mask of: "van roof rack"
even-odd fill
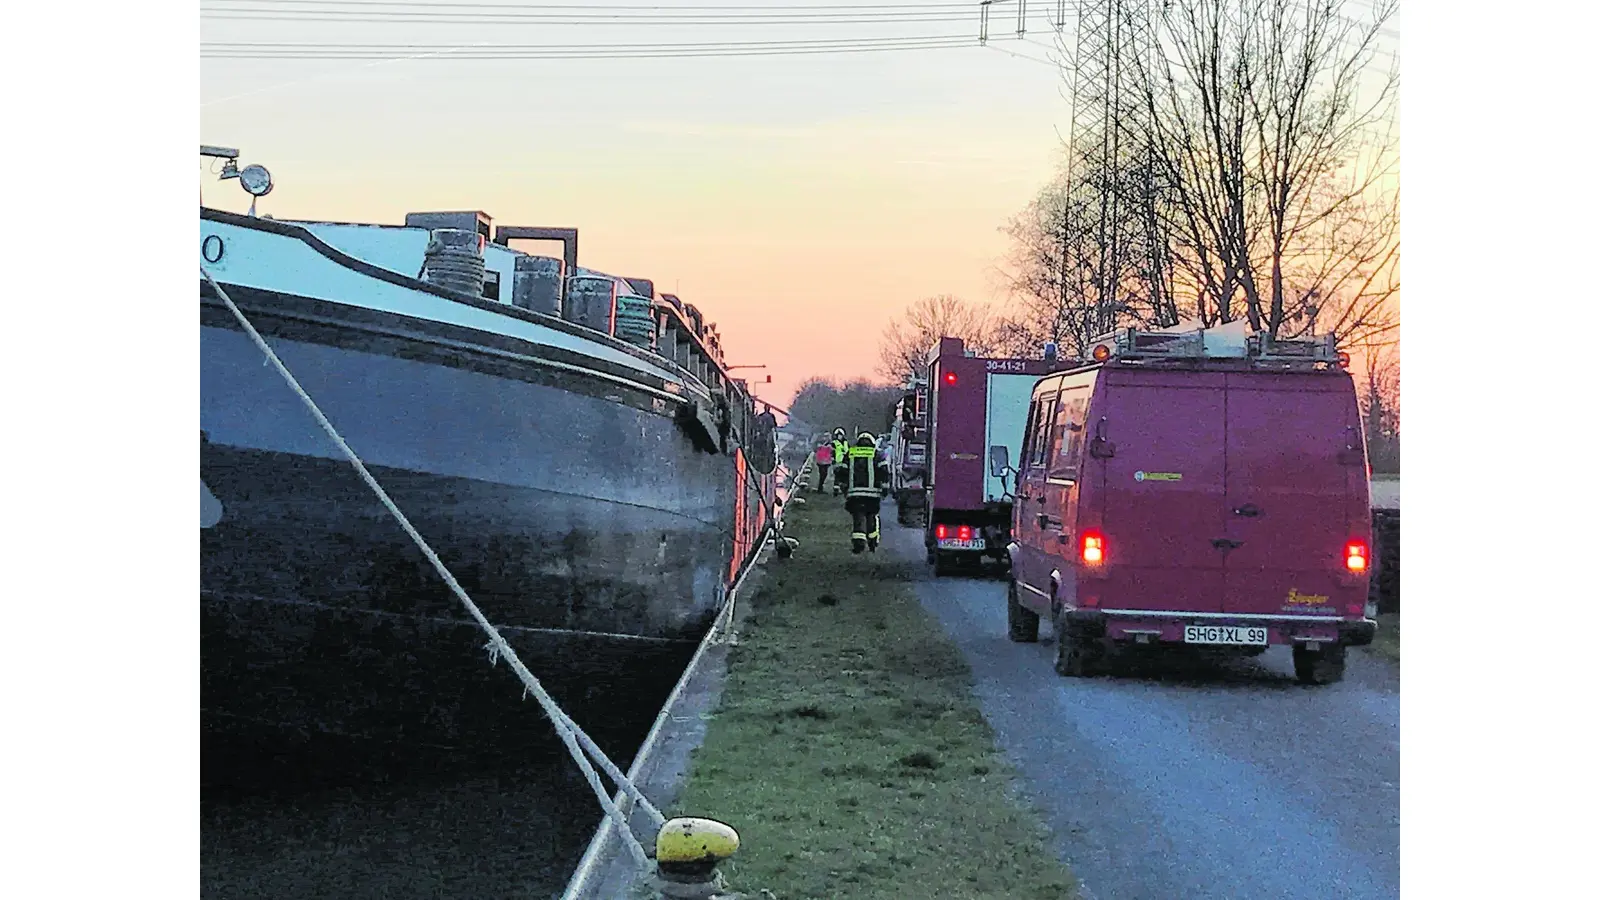
[[[1184,332],[1125,328],[1101,336],[1092,343],[1086,356],[1087,361],[1147,364],[1154,363],[1193,363],[1211,360],[1240,360],[1255,368],[1318,369],[1348,366],[1348,355],[1337,349],[1335,336],[1331,334],[1292,339],[1283,338],[1273,339],[1266,331],[1249,333],[1233,329],[1198,329]]]

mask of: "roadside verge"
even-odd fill
[[[850,555],[847,518],[839,501],[809,493],[806,504],[787,510],[784,531],[802,542],[793,559],[769,561],[761,589],[745,602],[747,615],[729,655],[719,703],[691,760],[687,782],[668,815],[702,815],[728,822],[741,832],[742,850],[721,868],[735,891],[771,890],[780,900],[821,898],[998,897],[1060,900],[1074,895],[1073,880],[1048,849],[1042,820],[1015,797],[1011,774],[972,695],[970,670],[912,593],[910,566],[881,554]]]

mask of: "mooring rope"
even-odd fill
[[[524,697],[531,693],[550,717],[557,732],[582,771],[607,815],[611,817],[627,842],[630,852],[642,868],[649,869],[651,865],[648,855],[628,825],[627,818],[609,796],[584,751],[588,751],[618,786],[635,800],[659,829],[666,821],[662,814],[592,740],[565,713],[460,585],[452,573],[364,465],[361,460],[243,313],[202,264],[201,274],[267,359],[305,404],[319,424],[340,449],[365,482],[422,552],[489,639],[486,645],[492,666],[503,656],[524,686]]]

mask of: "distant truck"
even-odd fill
[[[942,337],[930,356],[927,369],[927,472],[924,496],[924,540],[928,561],[940,576],[964,564],[979,566],[988,558],[1005,564],[1011,535],[1013,497],[1008,473],[992,474],[985,462],[990,447],[1006,447],[1015,459],[1020,452],[1030,397],[1039,378],[1066,366],[1057,360],[971,357],[960,338]]]
[[[1291,646],[1295,671],[1302,682],[1324,684],[1343,678],[1347,646],[1370,644],[1377,628],[1369,601],[1372,531],[1366,451],[1353,381],[1331,338],[1277,341],[1238,329],[1181,332],[1124,330],[1092,344],[1089,364],[1038,381],[1032,392],[1021,453],[999,444],[991,449],[990,472],[1020,469],[1012,529],[1009,638],[1021,642],[1036,641],[1041,616],[1053,623],[1058,674],[1093,675],[1110,652],[1132,645],[1184,646],[1227,655],[1256,655],[1275,645]]]
[[[925,512],[927,460],[926,453],[926,419],[927,385],[924,379],[912,379],[907,384],[907,392],[894,408],[889,439],[889,455],[891,470],[891,491],[895,500],[897,520],[902,525],[922,524]]]

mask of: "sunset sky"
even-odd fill
[[[441,25],[437,14],[500,15],[494,3],[349,3],[342,22],[284,18],[333,7],[299,0],[204,0],[201,34],[205,49],[224,43],[605,46],[949,37],[972,45],[889,52],[721,58],[470,61],[435,57],[377,64],[360,60],[202,59],[201,141],[241,148],[242,162],[268,165],[277,186],[258,211],[280,217],[399,223],[407,211],[481,208],[501,224],[576,226],[580,231],[580,263],[618,274],[647,277],[702,309],[719,327],[732,364],[767,364],[774,381],[757,392],[781,406],[805,378],[871,376],[883,325],[919,297],[945,292],[982,303],[1002,300],[996,270],[1008,246],[999,229],[1049,179],[1070,114],[1058,70],[1051,64],[1055,3],[1032,3],[1027,40],[1017,41],[1015,4],[996,6],[989,48],[977,47],[978,4],[928,2],[857,5],[892,21],[751,21],[802,6],[801,0],[732,3],[698,24],[552,24],[551,19]],[[236,187],[203,178],[205,204],[242,211],[250,199]],[[613,15],[625,3],[597,0],[564,8]],[[708,6],[706,0],[649,4],[659,10]],[[801,15],[816,16],[825,0],[805,0]],[[373,21],[398,14],[423,22]]]

